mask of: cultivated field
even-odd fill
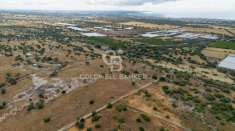
[[[223,59],[227,56],[231,54],[235,54],[235,50],[223,49],[217,48],[207,47],[209,48],[205,48],[202,52],[204,55],[210,58]]]
[[[121,23],[118,24],[124,25],[133,26],[146,28],[157,29],[169,29],[176,28],[176,26],[170,25],[165,25],[155,24],[142,22],[132,21],[131,22]]]

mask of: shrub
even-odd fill
[[[83,129],[85,126],[85,120],[83,119],[77,118],[76,127],[77,125],[79,129]]]
[[[101,128],[101,125],[99,124],[95,124],[95,128]]]
[[[136,82],[132,81],[132,85],[135,86],[136,86]]]
[[[146,130],[142,127],[139,127],[139,131],[144,131]]]
[[[3,88],[5,85],[5,83],[1,83],[0,86],[0,88]]]
[[[33,110],[34,108],[35,110],[34,103],[30,103],[27,108],[28,113],[29,112]]]
[[[111,103],[108,103],[107,106],[108,109],[111,109],[113,107]]]
[[[44,123],[48,123],[52,120],[51,119],[50,117],[46,117],[43,119]]]
[[[7,104],[5,101],[0,101],[0,110],[5,108]]]
[[[101,116],[100,116],[95,112],[92,113],[92,119],[91,117],[93,123],[94,122],[95,122],[100,120]]]
[[[150,120],[150,119],[147,115],[143,114],[140,114],[141,118],[147,122],[151,121]]]
[[[162,88],[165,94],[169,95],[173,93],[172,92],[169,88],[168,86],[163,86]]]
[[[162,127],[161,126],[160,131],[168,131],[168,129],[166,129]]]
[[[4,89],[1,89],[1,94],[6,94],[6,89],[2,88]]]
[[[125,119],[123,118],[119,118],[117,119],[118,123],[125,123]]]
[[[88,102],[90,103],[88,104],[93,105],[94,104],[94,100],[92,100]]]
[[[144,92],[144,96],[147,97],[151,97],[151,95],[146,89]]]
[[[16,85],[17,83],[17,81],[11,74],[7,73],[5,77],[6,81],[10,84],[12,85]]]
[[[92,131],[92,128],[87,128],[86,131]]]
[[[40,100],[35,104],[37,109],[43,109],[44,107],[44,101],[42,100]]]
[[[119,112],[122,112],[127,111],[127,105],[123,104],[119,104],[121,105],[116,106],[116,110]]]
[[[141,123],[142,122],[140,118],[138,118],[137,117],[136,122]]]

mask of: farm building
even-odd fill
[[[223,69],[230,70],[235,72],[235,55],[230,55],[228,56],[224,59],[224,60],[219,63],[218,67]]]

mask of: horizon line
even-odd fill
[[[0,7],[0,14],[2,10],[3,11],[17,11],[15,12],[20,11],[30,11],[45,12],[69,12],[67,13],[71,12],[75,12],[79,13],[80,12],[98,12],[96,11],[101,12],[140,12],[138,13],[145,12],[150,12],[158,14],[156,13],[158,12],[148,11],[138,11],[122,10],[114,10],[116,9],[112,10],[77,10],[71,9],[73,10],[65,9],[60,9],[62,10],[58,9],[1,9]],[[190,17],[169,17],[161,16],[157,16],[158,18],[173,19],[199,19],[214,20],[232,21],[235,21],[235,19],[217,18],[209,18],[203,17],[199,18],[201,17],[196,18]],[[160,13],[159,15],[161,15]]]

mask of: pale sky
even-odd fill
[[[163,15],[167,17],[178,17],[203,18],[207,18],[230,19],[235,19],[235,0],[0,0],[0,9],[25,9],[30,10],[28,9],[39,10],[96,10],[118,10],[141,11],[148,11],[157,13]]]

